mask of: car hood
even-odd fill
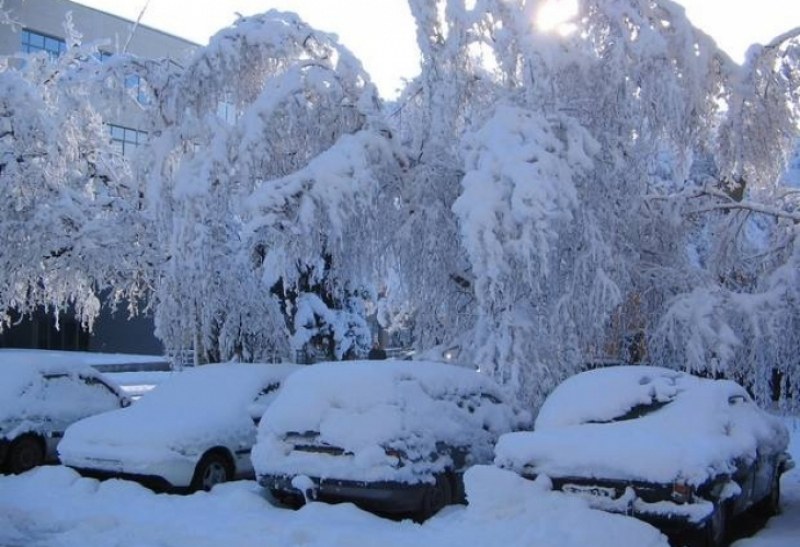
[[[238,415],[196,415],[174,414],[154,417],[134,405],[130,407],[84,419],[69,427],[59,446],[59,453],[66,461],[72,456],[86,456],[99,451],[106,453],[118,451],[122,456],[134,448],[168,450],[184,454],[195,454],[213,446],[221,445],[234,447],[251,446],[255,440],[255,425],[245,412]]]

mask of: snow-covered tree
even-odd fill
[[[665,178],[675,186],[687,177],[695,148],[701,149],[714,131],[719,96],[731,64],[712,42],[689,24],[682,9],[674,3],[630,0],[579,3],[580,10],[564,33],[537,30],[534,18],[544,2],[515,0],[450,1],[410,3],[418,24],[418,41],[423,54],[423,73],[401,99],[401,129],[409,125],[412,165],[406,235],[421,234],[410,239],[436,258],[430,273],[417,265],[406,272],[405,282],[428,288],[416,300],[417,308],[426,311],[444,309],[452,318],[464,310],[470,319],[433,332],[444,338],[470,339],[468,357],[512,383],[521,395],[534,403],[556,382],[581,367],[585,361],[602,355],[609,340],[619,345],[626,330],[650,325],[671,285],[662,284],[676,265],[677,247],[684,233],[666,221],[673,211],[652,206],[646,199]],[[532,205],[514,207],[514,198],[527,195]],[[462,140],[461,156],[453,144]]]
[[[798,225],[800,217],[796,192],[785,184],[784,173],[797,141],[800,117],[800,32],[796,30],[780,36],[766,46],[752,46],[745,65],[732,76],[725,99],[729,106],[719,127],[714,166],[677,197],[678,210],[696,227],[689,242],[695,258],[690,271],[693,286],[679,292],[667,302],[666,311],[654,334],[651,345],[656,355],[682,363],[688,369],[731,377],[748,386],[762,403],[778,397],[784,406],[797,405],[796,385],[800,374],[797,328],[798,276]]]
[[[294,304],[282,301],[273,288],[280,282],[284,292],[302,293],[301,280],[308,267],[329,256],[332,266],[325,276],[325,290],[340,304],[345,303],[347,286],[373,286],[382,229],[377,211],[392,209],[390,186],[397,186],[402,161],[380,119],[377,92],[358,61],[330,35],[313,30],[293,14],[273,12],[241,19],[233,27],[221,31],[188,65],[175,89],[174,110],[160,138],[154,142],[157,160],[149,170],[160,218],[160,239],[167,261],[158,288],[157,329],[169,349],[193,347],[203,350],[205,358],[261,359],[290,353],[290,335],[297,335]],[[232,115],[218,116],[220,106],[233,109]],[[352,331],[355,340],[363,335]]]
[[[66,54],[54,60],[44,54],[12,56],[4,59],[0,77],[0,195],[3,211],[0,218],[0,318],[8,322],[8,309],[25,315],[40,307],[56,313],[71,308],[88,327],[100,310],[99,293],[110,289],[113,298],[124,298],[134,303],[148,291],[147,267],[152,249],[143,234],[146,223],[141,211],[140,189],[128,163],[112,147],[107,127],[94,104],[93,88],[102,69],[94,48],[80,46],[78,38],[67,23],[70,39]]]

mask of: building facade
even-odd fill
[[[14,25],[0,25],[0,56],[43,51],[56,58],[66,50],[66,22],[70,16],[74,29],[81,34],[83,43],[96,43],[103,57],[123,52],[146,58],[167,58],[182,66],[200,45],[132,21],[67,0],[4,0],[2,7],[9,13]],[[0,347],[15,347],[49,349],[86,350],[124,353],[163,354],[163,347],[155,337],[152,317],[142,316],[130,318],[123,304],[115,313],[105,304],[91,334],[87,333],[67,310],[61,313],[57,323],[52,313],[43,310],[32,317],[13,317],[15,325],[0,332]],[[137,147],[146,141],[148,136],[135,107],[119,110],[107,118],[110,141],[126,156],[135,153]],[[125,80],[125,85],[135,92],[140,83],[137,76],[133,75]],[[146,100],[146,96],[141,94],[141,100]]]

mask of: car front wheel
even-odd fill
[[[205,454],[197,464],[191,484],[191,491],[209,491],[217,484],[231,480],[233,475],[230,462],[224,455],[218,452],[210,452]]]
[[[27,471],[44,463],[44,451],[41,440],[32,435],[23,435],[15,440],[10,446],[7,457],[7,467],[9,472],[13,474],[19,474]]]

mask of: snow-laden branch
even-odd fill
[[[698,215],[715,211],[738,210],[743,210],[789,220],[795,223],[800,223],[800,213],[782,210],[776,207],[765,204],[747,200],[736,201],[728,194],[718,189],[706,186],[702,189],[696,191],[692,191],[685,195],[656,197],[650,199],[667,199],[678,198],[687,200],[705,197],[713,198],[720,201],[720,202],[694,208],[684,211],[685,216]]]

